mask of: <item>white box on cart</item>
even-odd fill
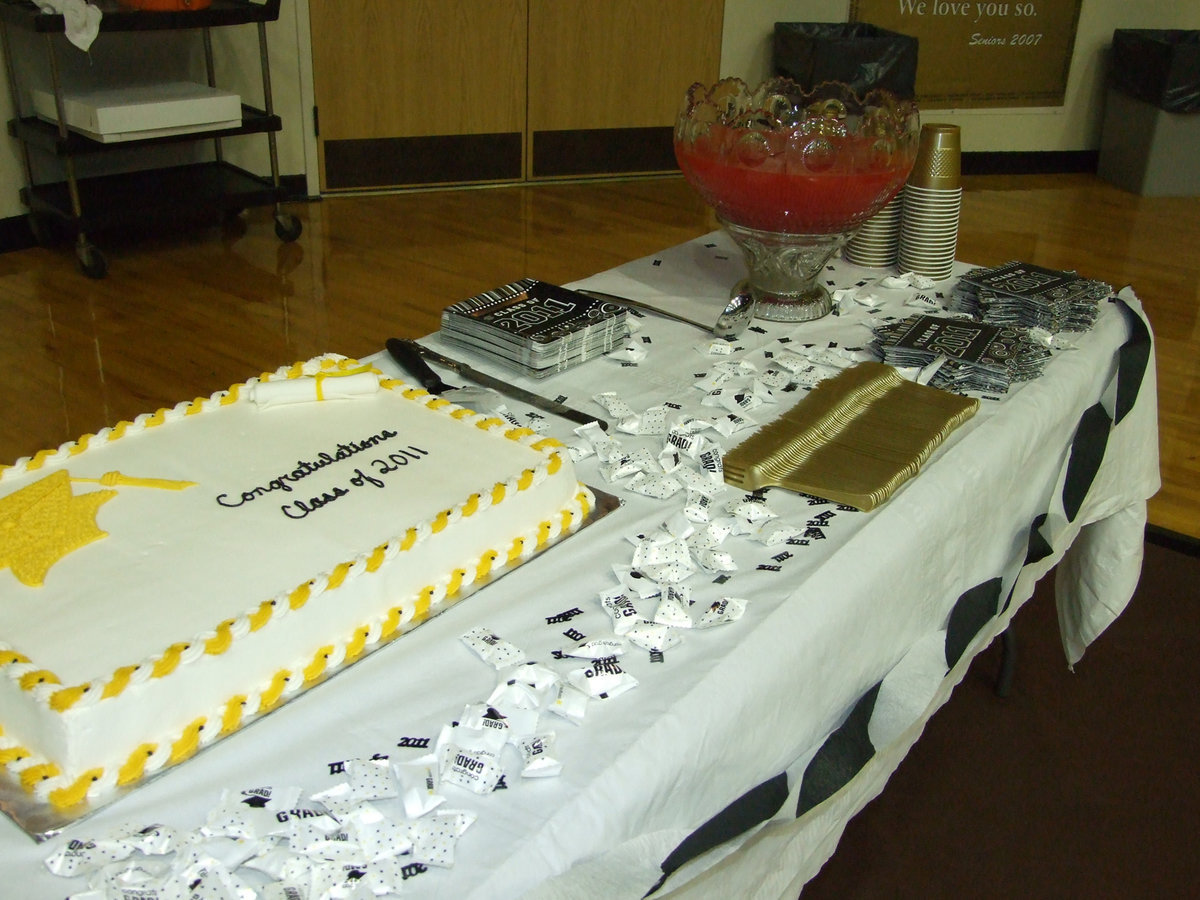
[[[240,95],[196,83],[176,81],[114,88],[63,92],[63,113],[68,127],[98,141],[115,142],[234,127],[240,126],[242,119]],[[54,93],[35,89],[32,93],[34,111],[39,117],[51,122],[58,121]]]

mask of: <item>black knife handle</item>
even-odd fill
[[[415,343],[408,339],[389,338],[386,342],[386,349],[393,359],[408,373],[417,379],[424,389],[433,394],[440,394],[451,389],[429,365],[421,355]]]

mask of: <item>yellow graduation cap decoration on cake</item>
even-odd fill
[[[81,547],[107,535],[94,521],[99,507],[116,495],[115,490],[100,490],[76,496],[72,491],[68,471],[60,470],[0,499],[0,568],[8,567],[22,584],[34,587],[41,586],[48,571],[57,561]]]
[[[0,569],[8,567],[19,582],[31,587],[40,587],[54,564],[74,551],[107,535],[95,522],[99,507],[117,495],[117,491],[108,488],[76,495],[71,488],[71,480],[108,486],[125,484],[178,490],[190,486],[193,482],[130,478],[115,472],[109,473],[98,479],[82,478],[73,479],[65,469],[59,470],[0,499]]]

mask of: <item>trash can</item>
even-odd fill
[[[918,42],[916,38],[866,23],[822,23],[776,22],[773,43],[773,68],[776,75],[790,78],[807,90],[824,81],[838,81],[848,84],[861,96],[874,88],[884,88],[904,99],[913,99],[917,68]]]
[[[1144,196],[1200,196],[1200,31],[1119,29],[1114,31],[1097,174],[1115,185]]]

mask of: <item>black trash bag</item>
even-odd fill
[[[1200,31],[1137,29],[1117,29],[1113,34],[1109,84],[1117,90],[1169,112],[1190,113],[1200,112]]]
[[[918,39],[865,23],[814,23],[776,22],[773,46],[774,75],[791,78],[807,91],[824,81],[839,81],[847,84],[861,97],[874,88],[886,89],[903,99],[914,98],[918,52]]]

